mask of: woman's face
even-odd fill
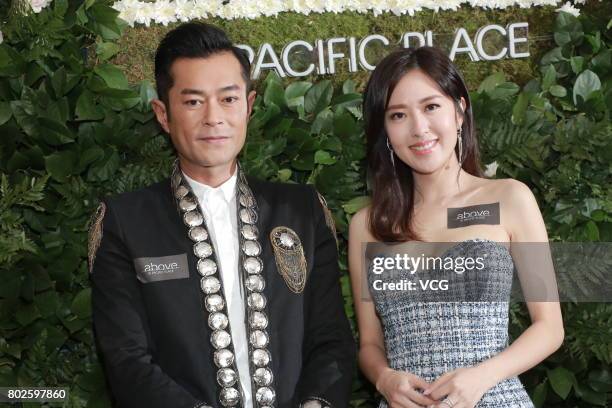
[[[407,72],[397,84],[390,98],[385,114],[385,128],[392,147],[398,157],[416,172],[424,174],[430,174],[449,164],[458,163],[454,150],[457,142],[457,129],[462,125],[462,116],[457,111],[457,106],[450,96],[445,95],[436,83],[420,69],[416,68]],[[461,104],[465,110],[465,102],[462,97]]]

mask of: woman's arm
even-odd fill
[[[532,323],[507,349],[491,358],[467,370],[460,369],[446,374],[438,379],[425,393],[437,399],[447,395],[468,401],[475,404],[487,390],[505,379],[521,374],[539,363],[559,348],[564,340],[564,331],[559,301],[526,301]],[[535,198],[527,186],[515,180],[505,180],[504,197],[502,204],[502,221],[510,235],[512,248],[516,245],[524,250],[512,251],[514,261],[519,273],[519,278],[525,290],[525,282],[543,281],[554,282],[554,272],[551,264],[549,268],[533,268],[533,260],[525,254],[538,252],[539,258],[547,258],[549,254],[542,254],[543,249],[548,251],[548,238],[545,226]],[[533,273],[542,274],[541,279],[531,279],[535,276],[526,276]],[[553,276],[543,276],[545,273]],[[541,267],[541,262],[536,262]]]
[[[349,266],[353,296],[359,331],[359,347],[358,360],[362,371],[392,407],[419,407],[415,404],[428,406],[436,402],[418,392],[415,388],[423,389],[430,384],[410,373],[397,371],[390,368],[386,357],[382,327],[369,294],[366,277],[363,271],[363,260],[362,243],[376,241],[367,230],[367,209],[363,209],[353,216],[349,229]]]
[[[528,282],[555,282],[553,266],[540,260],[549,258],[548,249],[548,238],[544,222],[535,198],[529,188],[523,183],[513,180],[507,180],[509,192],[502,208],[502,214],[508,214],[507,227],[511,235],[511,248],[516,248],[512,253],[524,291],[533,293],[532,297],[537,299],[538,295],[524,285]],[[560,306],[558,301],[534,301],[527,298],[527,305],[532,324],[506,350],[481,364],[482,369],[494,384],[524,372],[541,362],[560,347],[564,338],[564,332]],[[540,294],[541,300],[547,300],[553,296]],[[534,279],[534,273],[541,276]],[[544,274],[552,274],[552,277]]]

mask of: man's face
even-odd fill
[[[223,52],[204,58],[182,58],[175,60],[171,67],[173,86],[169,91],[168,100],[169,107],[159,100],[153,101],[153,108],[161,125],[170,136],[177,151],[183,170],[192,176],[206,168],[223,170],[227,169],[231,171],[235,159],[244,145],[248,121],[255,97],[254,90],[247,95],[246,84],[242,74],[240,63],[231,52]]]

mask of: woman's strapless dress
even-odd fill
[[[447,249],[440,257],[481,257],[485,254],[484,269],[462,274],[459,287],[464,293],[469,292],[469,301],[453,301],[457,297],[435,302],[424,293],[420,295],[410,291],[372,290],[374,279],[385,279],[385,274],[368,273],[369,289],[383,327],[387,359],[392,369],[410,372],[431,383],[443,374],[461,367],[471,367],[498,354],[508,346],[509,302],[513,279],[514,263],[507,247],[494,241],[475,239],[460,242]],[[479,408],[534,408],[533,404],[518,377],[512,377],[499,383],[487,391],[475,407]],[[387,403],[383,400],[378,408],[387,408]],[[413,279],[407,271],[404,278]],[[486,301],[470,301],[486,298]],[[398,274],[392,278],[397,282]]]

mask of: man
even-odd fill
[[[159,45],[154,63],[159,100],[153,101],[153,109],[160,124],[169,135],[179,157],[171,178],[136,192],[119,195],[100,204],[90,235],[90,260],[95,334],[112,393],[119,407],[324,407],[347,408],[356,351],[340,294],[336,245],[326,208],[311,186],[266,183],[245,176],[236,159],[245,141],[248,120],[256,95],[250,90],[249,61],[239,49],[233,46],[222,31],[208,24],[187,23],[169,32]]]

